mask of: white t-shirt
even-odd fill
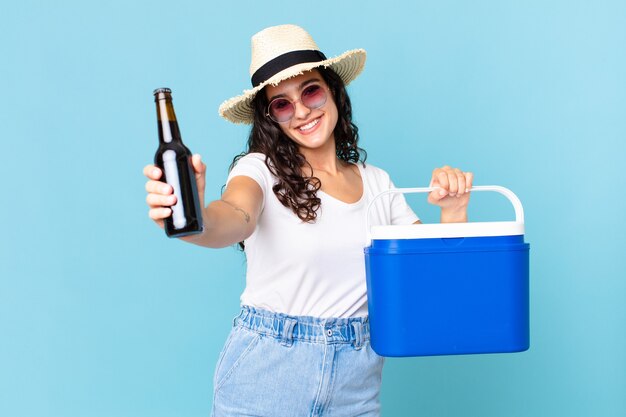
[[[251,153],[240,159],[230,173],[227,182],[237,176],[247,176],[259,183],[264,195],[263,207],[254,232],[244,243],[247,262],[246,287],[241,296],[241,304],[295,316],[334,317],[354,317],[367,315],[367,303],[364,248],[367,244],[366,229],[366,214],[369,203],[378,193],[395,187],[386,172],[369,164],[357,163],[363,182],[363,194],[360,200],[351,204],[343,202],[319,190],[316,195],[322,200],[315,223],[306,223],[299,219],[294,212],[282,205],[271,188],[277,181],[265,164],[265,154]],[[408,205],[402,193],[394,193],[377,199],[370,213],[371,224],[410,224],[419,219]]]

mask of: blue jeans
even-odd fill
[[[372,350],[369,343],[369,324],[367,318],[322,318],[291,316],[243,306],[241,312],[234,320],[234,324],[217,364],[214,381],[213,417],[233,416],[278,417],[331,417],[380,416],[379,395],[382,375],[383,359]]]

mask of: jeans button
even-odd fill
[[[332,336],[333,333],[331,329],[328,329],[327,332],[327,334],[329,337]]]

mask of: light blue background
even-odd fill
[[[445,163],[475,172],[476,184],[502,184],[517,193],[526,210],[527,241],[531,243],[531,348],[527,353],[387,360],[384,376],[383,416],[626,416],[626,268],[625,261],[626,15],[625,1],[435,1],[281,2],[121,1],[3,1],[0,13],[1,244],[0,251],[0,416],[207,416],[210,408],[213,370],[244,285],[245,257],[234,248],[211,250],[168,239],[147,216],[142,168],[151,162],[157,143],[152,89],[164,86],[172,88],[184,141],[207,162],[207,200],[218,198],[232,157],[243,149],[248,129],[219,119],[217,105],[248,87],[249,37],[266,26],[291,22],[305,26],[329,57],[360,46],[368,50],[367,69],[350,88],[356,119],[370,162],[388,170],[398,186],[426,186],[432,169]],[[512,219],[512,209],[500,196],[474,195],[470,214],[473,220]],[[437,211],[414,198],[415,209],[427,222],[437,221]]]

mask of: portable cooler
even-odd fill
[[[369,226],[369,213],[376,199],[391,193],[409,193],[430,192],[436,188],[405,188],[386,191],[375,197],[368,209],[368,231],[371,243],[365,250],[368,303],[372,349],[382,356],[416,356],[516,352],[527,350],[529,346],[529,244],[524,242],[524,217],[521,202],[509,189],[497,186],[476,186],[470,191],[495,191],[507,196],[515,208],[516,218],[515,222],[488,222],[377,226]]]

